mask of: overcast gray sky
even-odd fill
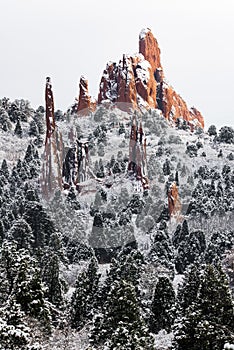
[[[142,28],[150,27],[157,39],[162,53],[162,63],[167,79],[187,102],[189,106],[195,106],[203,113],[207,126],[213,123],[217,125],[233,125],[234,107],[234,0],[116,0],[81,0],[1,0],[0,19],[0,41],[1,45],[0,66],[0,97],[23,98],[30,100],[33,107],[44,104],[44,92],[45,76],[51,76],[55,98],[55,108],[64,110],[71,105],[78,93],[78,82],[81,74],[89,79],[90,93],[96,97],[101,76],[107,62],[111,60],[118,61],[124,52],[128,54],[138,52],[138,35]]]

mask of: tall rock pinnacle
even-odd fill
[[[161,65],[160,56],[161,52],[157,41],[154,37],[150,29],[143,29],[140,34],[139,37],[139,51],[145,58],[150,64],[154,74],[157,70],[162,68]]]
[[[94,111],[96,107],[96,102],[94,102],[89,94],[88,87],[88,80],[83,76],[81,76],[79,86],[79,95],[77,111],[79,115],[88,115],[90,111]]]

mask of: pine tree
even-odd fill
[[[69,192],[67,196],[67,201],[72,208],[72,209],[77,210],[81,209],[80,208],[80,204],[77,199],[74,187],[70,187]]]
[[[13,241],[14,240],[17,244],[17,250],[21,249],[25,249],[30,250],[33,244],[34,239],[31,228],[28,224],[24,219],[19,219],[15,221],[14,222],[14,223],[10,230],[9,230],[7,234],[7,238],[11,241]]]
[[[169,160],[170,159],[166,159],[165,163],[163,165],[163,172],[165,176],[167,176],[171,174],[171,164]]]
[[[16,123],[15,130],[14,129],[14,134],[21,138],[22,138],[23,133],[21,125],[19,118]]]
[[[172,275],[174,275],[174,255],[172,247],[172,243],[170,239],[167,230],[166,223],[167,222],[163,221],[160,224],[160,228],[155,232],[154,237],[154,241],[149,252],[148,258],[149,262],[155,264],[160,271],[161,268],[169,270]]]
[[[90,261],[88,266],[87,271],[83,271],[77,278],[75,286],[75,290],[72,296],[70,310],[70,320],[72,328],[78,329],[82,328],[87,320],[92,318],[94,310],[96,303],[97,292],[99,279],[98,268],[97,260],[93,257]]]
[[[135,288],[129,283],[123,280],[114,282],[109,293],[108,298],[104,307],[104,312],[103,316],[98,316],[94,321],[94,325],[91,336],[90,343],[95,345],[99,344],[103,344],[107,345],[109,349],[139,349],[150,350],[154,349],[153,340],[149,335],[148,331],[140,314],[140,311],[136,295]]]
[[[4,176],[6,178],[4,179],[9,179],[10,174],[9,171],[7,163],[8,162],[4,159],[3,159],[1,167],[0,174]]]
[[[10,298],[4,308],[0,308],[0,348],[3,350],[18,350],[29,349],[28,346],[30,342],[30,328],[27,326],[25,314],[21,311],[19,303],[18,305],[14,299],[15,298]]]
[[[0,259],[0,304],[4,304],[8,298],[12,291],[14,287],[14,283],[17,273],[18,269],[19,255],[16,248],[16,243],[14,242],[9,242],[6,240],[4,240],[1,248]]]
[[[226,342],[233,341],[234,339],[233,331],[234,327],[234,312],[232,299],[227,279],[220,267],[216,268],[212,265],[207,265],[204,270],[196,300],[186,309],[185,314],[182,318],[178,318],[175,324],[174,335],[175,333],[175,340],[177,343],[177,349],[181,350],[185,350],[189,349],[194,350],[198,350],[202,349],[207,350],[213,349],[221,350]]]
[[[46,285],[47,288],[45,292],[45,295],[49,301],[50,302],[54,305],[59,308],[63,308],[64,306],[64,293],[66,285],[64,280],[60,277],[60,273],[59,258],[54,252],[49,251],[49,254],[43,257],[43,263],[44,267],[42,273],[43,280]]]
[[[27,202],[27,203],[25,207],[25,212],[23,217],[25,220],[30,226],[31,227],[34,238],[33,248],[39,255],[40,256],[42,248],[48,245],[51,236],[56,230],[53,222],[47,213],[45,209],[40,203],[36,202]]]
[[[35,120],[33,120],[30,122],[29,131],[29,136],[35,136],[35,137],[39,136],[39,130],[37,124]]]
[[[191,232],[188,236],[187,234],[184,236],[184,233],[187,232],[187,228],[186,231],[183,232],[182,233],[181,237],[184,237],[184,238],[179,245],[178,248],[175,261],[175,266],[178,273],[183,273],[187,265],[194,263],[197,259],[198,260],[202,261],[204,258],[204,254],[206,247],[206,242],[204,233],[201,231],[197,231]]]
[[[160,330],[164,329],[169,332],[170,332],[172,326],[174,321],[175,315],[175,292],[173,288],[172,284],[169,278],[165,276],[160,276],[158,282],[155,288],[154,296],[151,308],[151,318],[150,322],[151,324],[151,328],[154,333],[158,333]]]
[[[198,297],[198,293],[201,281],[200,271],[197,265],[196,264],[192,264],[186,271],[184,277],[182,285],[179,286],[177,296],[178,305],[182,314],[184,315],[187,309],[196,301]]]
[[[14,287],[12,293],[17,303],[21,306],[21,310],[26,314],[39,320],[43,326],[44,330],[48,333],[50,332],[50,313],[46,301],[45,302],[44,286],[41,279],[39,269],[35,265],[35,261],[29,256],[22,253],[18,270],[16,278],[14,282]]]

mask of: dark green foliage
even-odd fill
[[[10,174],[9,171],[8,167],[7,162],[4,158],[1,165],[0,175],[1,173],[2,177],[3,175],[5,179],[9,179]]]
[[[154,241],[151,247],[148,257],[148,261],[152,264],[154,264],[160,271],[160,269],[164,269],[171,274],[174,275],[174,253],[172,247],[172,243],[169,237],[167,230],[166,224],[163,220],[160,225],[160,227],[154,234]]]
[[[43,263],[44,267],[42,271],[42,274],[43,280],[47,288],[46,287],[45,295],[50,302],[54,305],[59,308],[63,308],[64,304],[64,293],[66,289],[66,285],[65,281],[61,278],[60,273],[60,265],[59,267],[60,261],[58,255],[53,252],[49,251],[44,257],[43,259]]]
[[[34,250],[40,255],[41,251],[44,247],[48,246],[51,236],[56,230],[53,222],[47,213],[44,207],[40,203],[36,202],[28,202],[25,207],[25,211],[23,217],[30,226],[31,227],[34,239],[33,246]]]
[[[234,130],[233,128],[228,126],[224,126],[219,130],[219,134],[217,138],[218,141],[221,142],[227,143],[229,144],[233,144],[234,142]]]
[[[184,315],[186,311],[192,304],[194,302],[197,300],[201,279],[201,275],[199,267],[195,264],[191,264],[189,268],[185,271],[183,282],[179,287],[178,289],[177,298],[178,304],[180,308],[180,312]]]
[[[67,201],[72,208],[72,209],[77,210],[81,209],[80,208],[80,204],[77,199],[74,187],[70,187],[69,192],[67,196]]]
[[[179,244],[175,260],[175,267],[178,272],[179,273],[183,273],[186,267],[191,264],[198,260],[202,261],[203,257],[203,253],[205,252],[206,246],[206,242],[204,234],[202,231],[193,231]]]
[[[179,224],[177,227],[172,239],[172,241],[175,247],[178,248],[179,244],[183,242],[188,237],[189,233],[188,225],[187,220],[184,220],[182,226]]]
[[[184,316],[178,318],[176,322],[174,331],[177,344],[176,348],[180,350],[188,350],[186,349],[197,350],[203,349],[206,350],[222,350],[225,343],[228,342],[233,342],[234,338],[233,332],[234,322],[234,312],[233,305],[227,279],[225,275],[220,267],[216,268],[211,265],[207,265],[204,270],[198,290],[197,296],[189,306],[185,309]]]
[[[94,320],[94,327],[92,331],[90,342],[95,345],[100,344],[107,344],[109,349],[138,349],[153,350],[153,340],[149,335],[146,327],[142,319],[136,295],[135,288],[129,283],[124,280],[120,280],[113,283],[104,307],[104,314],[101,316],[97,316]]]
[[[87,270],[84,270],[77,278],[75,286],[75,290],[72,296],[70,308],[70,319],[71,327],[76,329],[80,329],[84,326],[88,319],[91,319],[94,313],[96,304],[97,292],[99,279],[100,277],[98,273],[98,267],[97,260],[93,257],[90,261]]]
[[[24,219],[19,219],[15,221],[14,222],[14,223],[10,230],[8,231],[7,235],[7,239],[11,241],[15,241],[17,244],[17,250],[22,249],[32,250],[31,249],[34,243],[34,239],[31,227],[28,224]]]
[[[171,282],[169,278],[165,276],[161,276],[158,280],[157,284],[155,288],[154,295],[151,308],[151,314],[150,323],[152,332],[157,333],[164,328],[169,333],[174,322],[175,316],[175,293]]]
[[[16,126],[15,127],[14,134],[21,138],[22,138],[23,133],[21,125],[20,120],[17,120]]]
[[[196,157],[197,157],[198,153],[197,155],[198,149],[196,144],[188,144],[187,147],[186,152],[191,158]]]
[[[25,318],[25,314],[21,311],[20,306],[13,298],[10,298],[4,308],[0,308],[0,343],[1,349],[6,350],[20,350],[27,349],[30,342],[30,329],[27,325]]]
[[[37,124],[35,120],[33,120],[30,122],[29,131],[29,136],[33,136],[35,137],[39,136],[39,130]]]
[[[165,176],[167,176],[171,174],[171,164],[169,160],[170,159],[166,159],[166,160],[163,165],[163,172]]]
[[[139,214],[144,206],[144,201],[140,198],[139,194],[133,194],[133,195],[130,201],[127,206],[130,210],[131,210],[132,214]]]
[[[217,134],[216,126],[215,125],[211,125],[208,129],[208,131],[207,131],[210,137],[211,136],[216,136]]]

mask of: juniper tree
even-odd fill
[[[22,138],[23,133],[21,124],[19,118],[16,123],[15,130],[14,129],[14,134],[21,138]]]
[[[19,219],[15,221],[14,221],[13,225],[7,234],[7,239],[11,241],[15,241],[17,244],[17,250],[22,249],[24,249],[31,250],[34,240],[31,227],[28,224],[24,219]]]
[[[58,308],[62,309],[64,306],[64,293],[66,289],[66,284],[62,277],[60,275],[60,265],[59,267],[60,261],[58,255],[54,252],[49,250],[49,253],[44,255],[43,260],[43,267],[42,274],[43,282],[45,283],[46,287],[45,295],[49,302],[50,302]]]
[[[1,167],[0,174],[4,176],[7,180],[8,179],[10,175],[8,167],[7,162],[4,158],[1,165]]]
[[[72,296],[70,307],[70,319],[71,327],[77,329],[82,328],[87,320],[91,319],[93,315],[94,309],[96,305],[96,301],[99,278],[97,260],[93,257],[90,261],[87,270],[83,271],[77,278],[75,286],[75,290]]]
[[[200,270],[197,264],[192,264],[185,272],[184,278],[182,284],[179,286],[177,296],[178,307],[179,307],[181,313],[184,315],[187,309],[196,301],[198,297],[198,293],[201,281],[201,275]]]
[[[160,228],[155,231],[153,239],[154,240],[152,245],[151,246],[148,256],[148,261],[153,264],[157,266],[157,268],[161,268],[168,269],[172,274],[173,276],[174,272],[174,255],[172,247],[172,243],[168,234],[165,221],[160,222]]]
[[[233,341],[234,339],[233,331],[234,325],[234,312],[232,299],[227,279],[220,267],[216,268],[212,265],[207,265],[204,270],[199,288],[197,297],[186,310],[184,316],[177,318],[174,330],[176,345],[176,349],[181,350],[185,350],[189,349],[194,350],[211,350],[221,350],[226,342]]]
[[[134,286],[130,283],[122,280],[113,283],[106,302],[104,306],[104,312],[102,316],[98,315],[94,320],[94,326],[91,333],[90,343],[95,345],[99,344],[108,346],[109,349],[132,349],[136,350],[139,349],[150,350],[154,349],[153,340],[149,335],[147,328],[141,316]]]
[[[155,288],[154,295],[151,308],[151,316],[150,321],[151,329],[154,333],[158,333],[160,330],[164,329],[168,332],[170,332],[172,326],[175,318],[175,292],[171,282],[169,278],[165,276],[160,276],[157,283]]]

